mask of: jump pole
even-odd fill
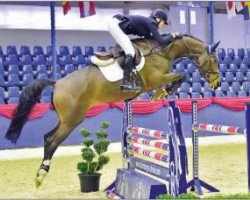
[[[192,140],[193,152],[193,179],[187,183],[187,188],[190,188],[191,186],[191,191],[195,191],[197,194],[202,195],[203,195],[202,187],[206,189],[211,192],[219,192],[219,190],[207,183],[199,178],[199,156],[198,137],[198,130],[199,132],[198,125],[198,106],[197,101],[192,101]]]

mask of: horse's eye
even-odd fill
[[[212,74],[207,73],[206,75],[206,79],[210,79],[211,75]]]

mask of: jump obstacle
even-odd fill
[[[191,190],[196,192],[197,194],[201,195],[203,194],[202,187],[206,189],[211,192],[219,192],[219,190],[214,187],[203,181],[199,178],[199,158],[198,137],[198,132],[201,131],[215,132],[219,133],[230,134],[230,135],[235,134],[245,134],[246,136],[247,152],[247,163],[248,185],[248,192],[250,192],[250,168],[249,170],[250,164],[250,149],[249,145],[250,139],[250,103],[247,103],[245,107],[245,111],[246,129],[238,127],[232,126],[217,125],[204,123],[199,123],[198,125],[198,106],[197,101],[192,101],[192,132],[193,154],[193,178],[187,185],[188,188],[191,187]]]
[[[121,198],[128,199],[154,199],[161,194],[170,194],[175,197],[182,193],[186,193],[187,185],[186,177],[187,169],[187,156],[184,135],[183,137],[179,108],[175,107],[174,101],[169,102],[168,119],[169,130],[168,132],[133,126],[132,107],[132,102],[126,101],[124,106],[123,117],[122,138],[123,168],[117,170],[117,175],[116,179],[105,191],[108,198],[113,199],[117,199]],[[164,163],[163,166],[150,161],[137,157],[137,154],[151,158]],[[161,149],[161,152],[156,152],[156,149]],[[155,179],[160,179],[164,182],[159,181]]]

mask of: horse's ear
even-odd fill
[[[217,43],[213,44],[208,46],[208,53],[210,54],[215,53],[217,47],[219,46],[220,42],[219,40]]]

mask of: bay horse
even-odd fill
[[[120,86],[121,81],[111,82],[106,80],[97,66],[93,65],[87,67],[76,71],[59,80],[41,79],[37,79],[30,85],[23,89],[20,95],[19,103],[15,110],[13,117],[6,134],[5,137],[15,143],[20,135],[23,126],[27,120],[29,114],[39,98],[42,92],[47,86],[51,85],[54,89],[51,100],[59,119],[57,125],[50,131],[44,135],[44,156],[40,167],[37,172],[36,179],[36,187],[40,186],[49,170],[51,160],[55,151],[58,147],[69,135],[76,126],[83,121],[87,110],[93,105],[101,103],[118,101],[132,99],[142,93],[164,88],[167,94],[173,93],[185,79],[185,75],[170,72],[171,65],[175,59],[186,57],[190,58],[194,62],[201,74],[208,82],[211,88],[216,88],[219,84],[219,76],[217,59],[214,52],[219,43],[207,47],[202,41],[191,36],[186,35],[176,39],[167,47],[159,49],[156,42],[151,39],[136,39],[132,42],[143,52],[145,59],[145,65],[139,73],[141,78],[142,86],[142,92],[125,92],[121,91]]]

